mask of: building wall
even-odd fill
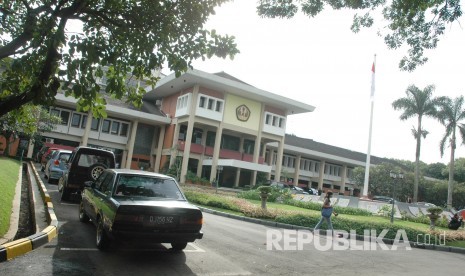
[[[229,94],[225,103],[224,122],[236,126],[246,128],[257,131],[259,130],[261,113],[261,103]],[[236,115],[236,111],[238,107],[243,105],[247,106],[250,111],[250,118],[246,121],[239,121]]]

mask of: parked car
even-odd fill
[[[41,165],[41,171],[45,171],[45,167],[47,163],[51,156],[52,151],[61,149],[68,150],[73,150],[74,148],[75,147],[63,145],[50,143],[45,143],[45,144],[39,151],[36,155],[36,161],[40,163]]]
[[[428,207],[426,208],[433,207],[437,207],[436,205],[431,203],[425,202],[417,202],[417,205],[424,207]]]
[[[73,151],[67,150],[55,150],[51,155],[51,157],[47,163],[45,167],[45,178],[47,178],[48,182],[49,183],[50,183],[54,180],[58,181],[63,175],[67,170],[66,163],[67,163],[72,152]]]
[[[67,164],[67,170],[63,176],[59,181],[58,188],[61,193],[61,200],[68,200],[71,193],[81,192],[83,190],[85,181],[96,180],[105,169],[110,168],[115,168],[115,157],[113,152],[101,149],[86,147],[77,147],[72,153]]]
[[[309,195],[309,193],[301,188],[296,186],[292,186],[291,188],[291,192],[295,194],[302,194]]]
[[[203,237],[201,230],[203,221],[202,212],[196,207],[188,203],[175,179],[165,175],[145,171],[121,169],[106,169],[96,181],[86,181],[79,209],[79,221],[88,222],[90,218],[97,228],[96,233],[96,247],[102,250],[106,249],[111,241],[116,240],[129,243],[151,244],[156,243],[171,243],[173,250],[182,250],[186,247],[188,242],[192,242]]]
[[[318,195],[318,190],[313,188],[309,188],[307,189],[303,189],[305,190],[311,195]]]
[[[373,198],[372,199],[376,201],[382,201],[390,203],[392,203],[392,202],[394,199],[390,197],[384,196],[373,196]]]

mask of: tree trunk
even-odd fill
[[[416,146],[415,169],[414,188],[413,203],[416,203],[418,200],[418,193],[419,173],[420,151],[421,147],[422,128],[421,125],[421,116],[419,116],[418,119],[418,127],[416,137],[417,141]]]
[[[455,128],[452,134],[451,145],[451,153],[449,167],[449,175],[448,186],[447,203],[447,207],[449,210],[453,207],[452,206],[453,186],[454,182],[455,159],[455,158]]]

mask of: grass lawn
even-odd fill
[[[10,218],[12,208],[12,204],[15,193],[16,184],[18,180],[19,176],[20,162],[16,160],[3,157],[0,157],[0,189],[1,193],[0,200],[0,236],[5,235],[9,228]]]

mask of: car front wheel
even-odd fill
[[[100,217],[98,220],[96,235],[96,245],[98,249],[103,251],[107,249],[109,244],[109,240],[107,235],[104,229],[103,222],[103,221]]]
[[[85,213],[84,206],[83,202],[81,201],[79,208],[79,220],[84,223],[90,222],[88,221],[90,220],[87,214]]]

